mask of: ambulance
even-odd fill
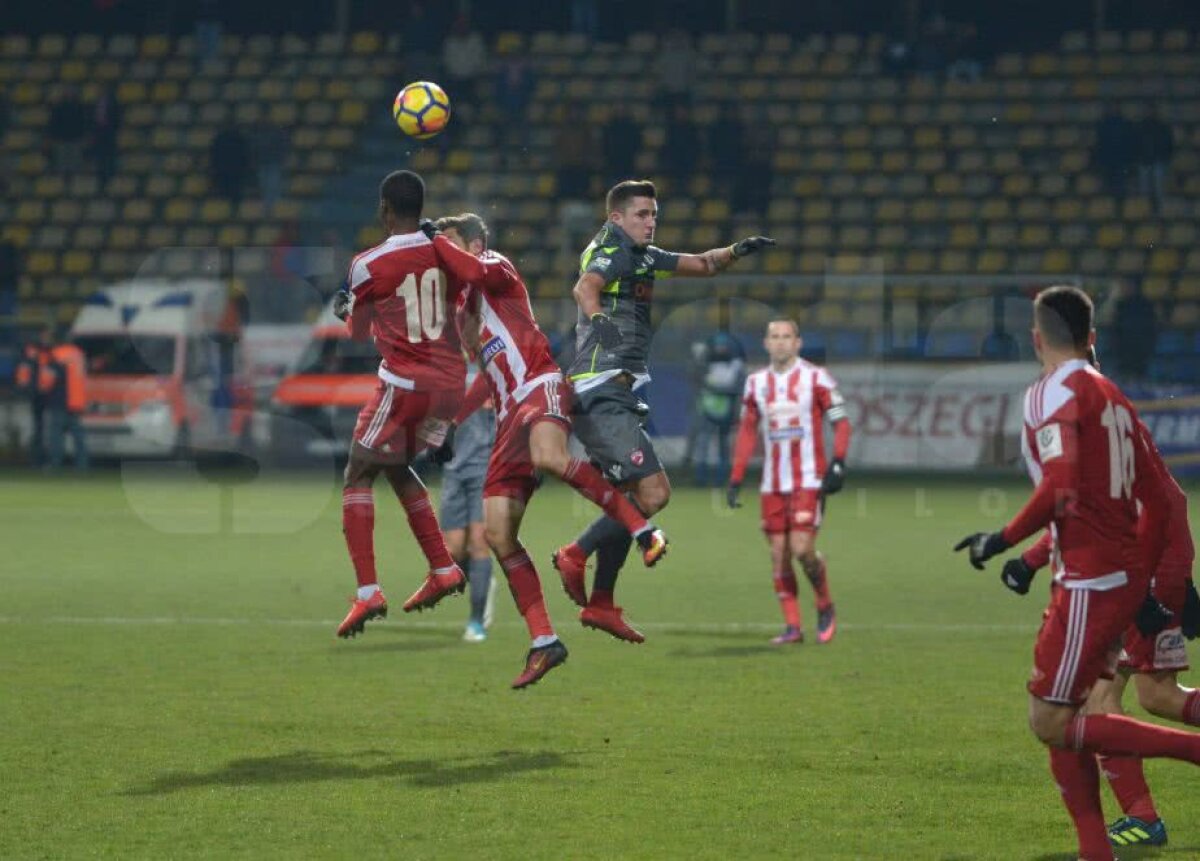
[[[85,353],[87,406],[82,421],[91,453],[99,457],[217,455],[246,450],[250,444],[254,393],[243,378],[239,339],[223,324],[227,319],[227,292],[224,283],[209,279],[172,280],[140,279],[104,287],[85,301],[71,329],[70,338]]]
[[[357,342],[350,338],[347,326],[334,315],[331,302],[314,325],[309,342],[292,370],[277,386],[271,400],[271,446],[273,454],[283,460],[340,457],[346,456],[359,410],[372,398],[378,382],[377,372],[380,358],[372,342]]]

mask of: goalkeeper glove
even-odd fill
[[[844,461],[839,458],[835,458],[830,465],[825,474],[822,481],[821,494],[827,496],[835,494],[843,488],[845,471]]]
[[[1135,617],[1135,623],[1140,633],[1148,637],[1156,636],[1168,626],[1172,618],[1172,613],[1157,600],[1152,591],[1148,591]]]
[[[1010,545],[1004,540],[1001,532],[987,533],[979,532],[968,536],[955,545],[954,550],[956,552],[969,548],[969,559],[972,566],[978,570],[984,570],[984,562],[1008,549]]]
[[[601,347],[606,350],[613,350],[621,344],[621,333],[614,321],[608,316],[599,312],[592,315],[590,319],[591,325]]]
[[[1001,574],[1001,579],[1004,585],[1018,595],[1024,595],[1028,593],[1036,572],[1020,557],[1006,561]]]
[[[726,492],[726,500],[729,508],[734,509],[742,507],[738,499],[741,487],[740,483],[735,482],[728,485]]]
[[[736,260],[754,253],[764,248],[774,246],[777,244],[775,240],[771,238],[763,236],[751,236],[743,239],[730,246],[731,257]]]
[[[346,321],[350,316],[352,304],[352,296],[348,291],[340,290],[334,296],[332,311],[339,320]]]
[[[455,440],[456,424],[451,422],[447,428],[444,440],[437,448],[430,450],[429,459],[440,465],[444,465],[453,459],[454,455],[454,444]]]

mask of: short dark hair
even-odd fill
[[[800,337],[800,327],[798,322],[794,318],[784,317],[772,317],[768,322],[768,329],[771,324],[776,323],[781,323],[790,324],[794,332],[795,336]]]
[[[453,229],[468,243],[476,239],[481,240],[485,248],[488,246],[489,234],[487,225],[481,216],[470,212],[466,212],[455,216],[448,216],[438,219],[436,223],[437,228],[442,231]]]
[[[607,193],[605,203],[607,213],[623,209],[630,200],[636,197],[643,197],[656,198],[656,189],[652,181],[646,180],[625,180],[612,187]]]
[[[1087,349],[1089,336],[1093,328],[1094,308],[1092,301],[1082,289],[1067,284],[1047,288],[1038,293],[1034,301],[1034,317],[1037,328],[1045,340],[1055,347],[1082,350]]]
[[[386,175],[380,187],[380,198],[395,216],[402,217],[420,218],[423,209],[425,194],[425,185],[423,179],[414,172],[406,170],[398,170]]]

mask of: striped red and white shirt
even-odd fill
[[[479,320],[478,359],[485,373],[499,420],[540,385],[561,379],[561,372],[553,357],[548,340],[536,322],[527,289],[514,265],[502,255],[486,250],[479,258],[486,266],[486,275],[472,285],[465,298],[466,311]]]
[[[804,489],[819,490],[826,470],[824,419],[836,422],[846,419],[843,401],[833,378],[826,369],[798,358],[786,369],[778,373],[769,366],[747,376],[743,395],[743,409],[731,478],[731,482],[740,484],[753,449],[754,434],[760,433],[764,446],[763,473],[761,487],[762,493],[787,493]]]

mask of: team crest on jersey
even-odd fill
[[[494,336],[481,347],[480,354],[481,359],[485,364],[504,350],[504,342],[499,336]]]
[[[768,436],[771,441],[781,441],[793,439],[803,439],[806,434],[805,428],[801,426],[771,428],[768,433]]]
[[[1036,437],[1039,459],[1043,462],[1060,456],[1064,453],[1060,425],[1054,422],[1045,426],[1036,432]]]
[[[639,449],[635,449],[630,453],[629,460],[636,466],[641,466],[644,462],[644,455],[643,451]]]

